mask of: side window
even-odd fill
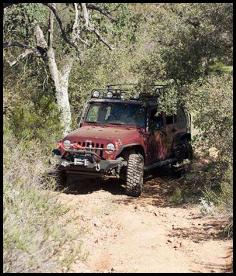
[[[170,115],[166,116],[166,125],[175,124],[177,121],[177,117],[174,113],[173,115]]]
[[[177,111],[177,117],[176,115],[177,119],[177,127],[180,128],[185,128],[187,124],[187,119],[183,109],[181,108],[180,107]]]
[[[174,116],[172,115],[168,116],[166,116],[166,125],[173,124],[174,122]]]

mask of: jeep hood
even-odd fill
[[[132,143],[137,139],[140,137],[139,129],[132,127],[100,126],[82,126],[82,127],[68,134],[63,140],[69,140],[73,143],[76,143],[82,141],[89,140],[93,141],[94,140],[98,140],[110,142],[114,142],[118,140],[119,140],[123,143],[121,144],[128,143]]]

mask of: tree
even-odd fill
[[[158,79],[163,80],[174,80],[175,84],[182,86],[190,83],[209,74],[213,65],[217,62],[221,62],[227,65],[232,65],[232,51],[233,43],[232,39],[233,29],[233,9],[232,3],[206,3],[194,4],[182,3],[180,4],[167,4],[158,9],[156,13],[155,27],[152,38],[153,50],[149,51],[149,57],[141,61],[138,70],[142,70],[144,76],[147,76],[148,81],[153,81]]]
[[[103,25],[112,25],[115,21],[109,9],[113,8],[113,13],[119,7],[114,4],[70,3],[66,4],[46,3],[34,4],[5,3],[4,28],[4,48],[24,48],[25,52],[18,54],[14,61],[9,61],[6,53],[5,57],[11,66],[15,65],[19,61],[29,55],[35,54],[40,57],[44,58],[48,66],[54,83],[57,102],[61,115],[61,123],[65,134],[69,133],[71,126],[71,115],[68,90],[70,72],[75,62],[81,55],[85,51],[86,47],[90,47],[100,41],[111,50],[113,49],[104,37],[100,33],[99,28],[107,30]],[[11,34],[10,29],[13,25],[17,28],[16,14],[20,20],[27,14],[29,20],[25,22],[27,31],[25,35],[22,29],[18,37]],[[44,17],[48,16],[48,27],[45,21],[38,22],[39,17]],[[8,12],[9,9],[14,9],[14,13]],[[36,41],[31,40],[33,35]],[[60,33],[55,27],[59,27]],[[38,16],[33,16],[35,12]],[[13,19],[12,15],[16,16]]]

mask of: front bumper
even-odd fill
[[[57,164],[61,166],[67,172],[65,173],[78,174],[88,176],[92,176],[96,177],[103,176],[114,177],[119,178],[121,168],[125,166],[127,166],[127,161],[126,161],[122,158],[121,157],[115,160],[108,160],[98,159],[96,154],[92,153],[88,151],[81,151],[79,152],[83,154],[79,156],[73,156],[69,161],[68,158],[61,156],[57,153],[56,153],[54,149],[53,153],[54,153],[58,160]]]

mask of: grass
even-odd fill
[[[41,150],[42,146],[37,142],[17,141],[8,133],[4,133],[4,160],[3,169],[4,173],[3,190],[3,203],[4,207],[3,216],[3,272],[60,272],[63,266],[65,270],[69,270],[72,263],[77,259],[83,259],[85,254],[81,247],[82,243],[81,238],[83,234],[83,228],[79,221],[78,217],[76,218],[77,224],[74,224],[74,215],[70,212],[70,208],[58,202],[55,193],[51,193],[55,186],[53,180],[45,177],[45,173],[48,169],[47,161],[43,155]]]
[[[173,203],[173,204],[177,205],[182,203],[184,199],[183,197],[183,193],[181,189],[178,187],[177,187],[169,198],[169,202]]]

